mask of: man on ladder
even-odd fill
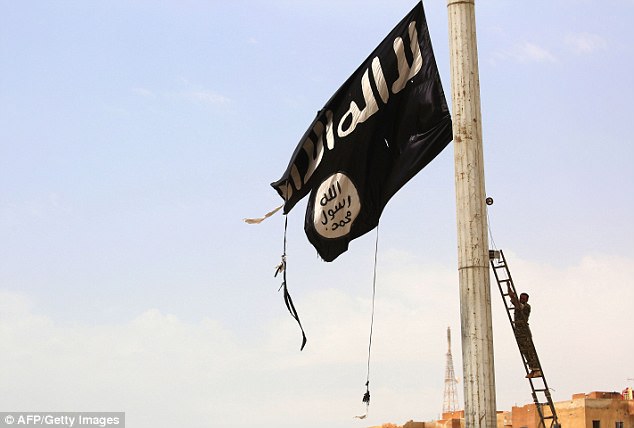
[[[500,293],[502,296],[509,321],[512,326],[525,367],[531,388],[534,402],[540,418],[539,428],[560,428],[554,404],[534,346],[528,322],[530,315],[531,308],[528,303],[529,295],[523,292],[518,299],[509,268],[502,250],[497,251],[491,250],[490,255],[490,261]],[[545,424],[550,421],[549,425]]]
[[[530,315],[531,308],[528,303],[529,295],[526,293],[521,293],[519,299],[509,285],[507,290],[512,303],[514,307],[514,322],[515,328],[514,330],[519,348],[527,363],[531,371],[525,377],[532,378],[543,376],[541,370],[533,342],[528,320]]]

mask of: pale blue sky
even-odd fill
[[[375,232],[352,242],[350,250],[330,265],[320,261],[303,233],[304,202],[289,215],[289,286],[308,335],[307,349],[299,353],[300,333],[284,307],[273,272],[282,251],[283,218],[279,214],[258,226],[246,226],[241,219],[261,215],[282,202],[269,184],[281,176],[300,137],[324,103],[416,2],[403,0],[329,1],[0,1],[0,349],[2,410],[124,410],[132,427],[242,427],[251,426],[356,427],[436,418],[442,407],[446,326],[453,327],[456,373],[461,377],[452,146],[448,148],[389,202],[381,222],[371,416],[363,422],[352,419],[362,408]],[[508,254],[517,285],[531,294],[534,334],[556,401],[593,389],[620,390],[633,375],[631,325],[634,225],[632,106],[634,1],[542,0],[531,2],[480,0],[476,3],[487,193],[496,200],[489,212],[494,242]],[[499,409],[529,402],[531,397],[499,298],[492,290]],[[424,6],[445,91],[450,102],[446,2],[426,1]]]

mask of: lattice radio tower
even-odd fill
[[[446,356],[445,386],[444,390],[443,413],[453,412],[458,410],[457,387],[457,380],[454,371],[451,349],[451,331],[449,326],[447,332],[448,350]]]

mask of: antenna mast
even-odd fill
[[[443,413],[454,412],[458,410],[457,389],[457,380],[454,371],[451,349],[451,331],[449,326],[447,329],[447,334],[448,350],[446,356],[445,386],[444,391]]]

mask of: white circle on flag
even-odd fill
[[[318,234],[325,238],[338,238],[346,235],[350,232],[351,228],[361,209],[360,198],[356,187],[350,178],[343,173],[339,172],[329,177],[321,183],[315,194],[313,218],[314,227]]]

